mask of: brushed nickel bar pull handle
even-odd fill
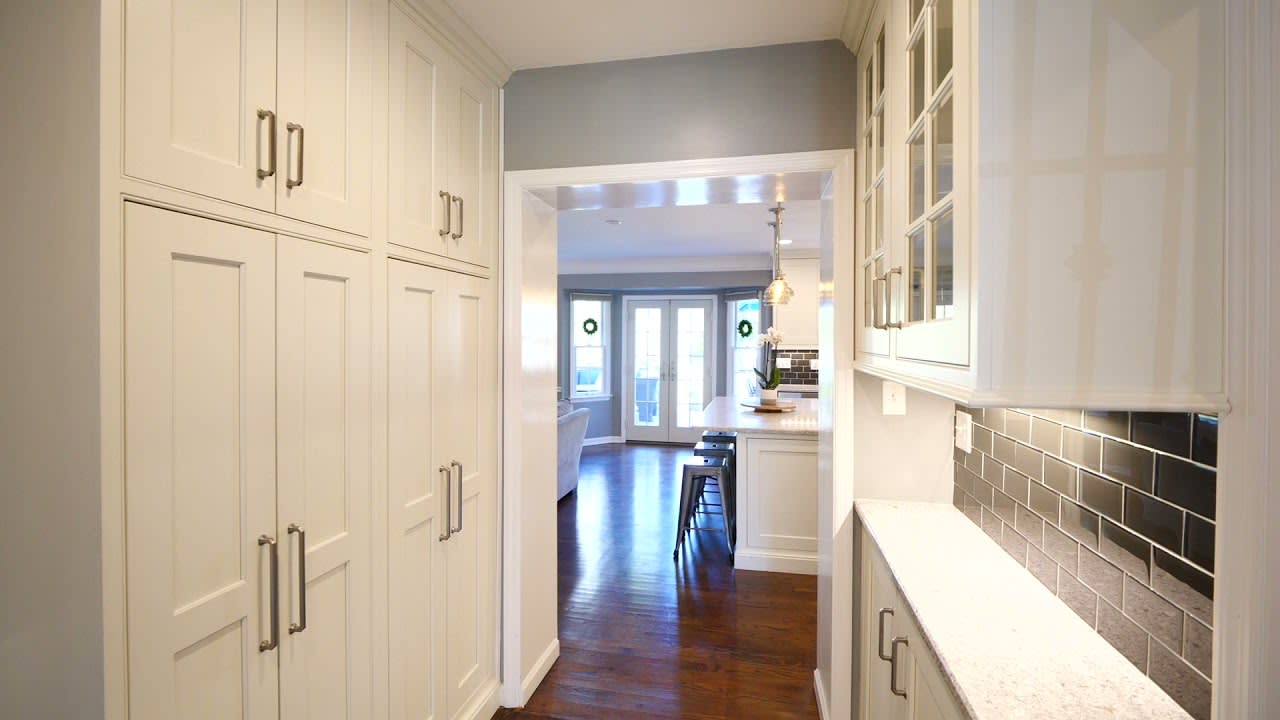
[[[297,585],[299,596],[299,613],[300,617],[298,623],[290,623],[288,631],[292,635],[306,630],[308,625],[307,618],[306,557],[307,548],[306,543],[306,533],[303,527],[295,523],[288,526],[288,534],[298,534],[298,581]]]
[[[900,329],[904,326],[901,318],[896,322],[892,322],[892,317],[891,309],[892,305],[891,300],[893,296],[892,289],[892,276],[896,275],[903,278],[903,271],[901,265],[891,269],[886,275],[886,285],[885,314],[886,320],[885,324],[887,328]]]
[[[907,693],[905,689],[901,691],[897,689],[898,664],[899,656],[898,649],[900,645],[904,646],[908,645],[908,639],[905,637],[894,637],[891,642],[891,664],[890,687],[892,693],[901,697],[907,697]]]
[[[885,637],[885,615],[894,616],[894,610],[888,607],[879,609],[879,623],[877,649],[877,653],[880,659],[886,661],[891,661],[892,657],[884,652],[883,648],[883,644]]]
[[[878,283],[887,283],[887,275],[874,277],[872,290],[873,298],[873,328],[881,330],[889,329],[887,323],[882,321],[881,316],[881,307],[882,303],[887,305],[887,291],[883,290],[877,293],[876,289],[880,287]]]
[[[457,498],[458,518],[458,523],[457,527],[451,530],[451,534],[463,532],[463,477],[464,473],[462,464],[456,460],[451,462],[451,468],[457,468],[457,474],[458,496]]]
[[[451,234],[451,237],[456,240],[461,239],[465,232],[464,226],[465,218],[465,210],[463,197],[456,196],[452,199],[457,202],[459,211],[458,214],[459,221],[458,232]]]
[[[438,541],[446,541],[450,539],[453,533],[452,523],[452,477],[449,468],[442,465],[438,469],[438,473],[446,474],[445,486],[446,492],[446,515],[445,532],[439,535]]]
[[[452,197],[447,191],[439,191],[438,196],[444,200],[445,217],[444,218],[444,227],[438,231],[440,237],[444,237],[449,236],[452,225]]]
[[[259,651],[264,652],[278,647],[279,635],[279,597],[278,574],[278,547],[275,539],[265,534],[259,537],[258,542],[259,547],[266,545],[269,551],[270,595],[270,634],[268,640],[261,640],[259,644]]]
[[[277,131],[276,116],[272,110],[260,109],[256,112],[259,120],[268,119],[269,135],[268,151],[269,159],[269,166],[267,170],[257,168],[257,177],[261,180],[275,175],[277,170],[277,140],[276,135]]]
[[[304,173],[305,131],[302,125],[290,122],[286,126],[287,132],[291,135],[296,130],[298,134],[297,153],[298,153],[297,166],[298,173],[296,180],[289,178],[286,179],[286,187],[291,189],[302,185],[304,180]]]

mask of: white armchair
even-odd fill
[[[562,415],[558,418],[557,489],[557,499],[562,498],[577,488],[579,479],[579,463],[587,429],[590,412],[589,408],[581,408]]]

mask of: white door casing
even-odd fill
[[[261,537],[282,543],[276,534],[275,379],[275,260],[272,234],[133,204],[125,204],[125,399],[126,477],[129,702],[132,718],[176,718],[198,709],[212,717],[260,720],[278,717],[278,649],[259,648],[271,639],[270,546],[259,543]]]
[[[280,540],[280,685],[282,714],[287,718],[317,716],[358,720],[372,713],[372,567],[370,404],[370,261],[368,253],[282,236],[277,239],[277,370],[278,536]]]

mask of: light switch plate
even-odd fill
[[[810,370],[817,371],[819,368],[819,360],[815,359],[811,359],[809,362],[809,366]]]
[[[972,453],[973,428],[971,415],[965,412],[957,410],[955,414],[955,446],[966,453]]]
[[[883,408],[882,413],[885,415],[906,415],[905,387],[901,384],[886,380],[882,383],[883,393]]]
[[[792,365],[792,359],[788,357],[780,357],[776,359],[776,364],[779,369],[791,369]]]

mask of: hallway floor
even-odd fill
[[[693,456],[690,449],[639,445],[586,447],[581,462],[580,487],[559,504],[560,658],[523,711],[500,710],[495,718],[569,719],[648,719],[669,718],[724,719],[818,718],[812,678],[816,660],[816,577],[732,570],[727,563],[728,554],[722,532],[693,532],[679,562],[672,562],[681,464]]]

